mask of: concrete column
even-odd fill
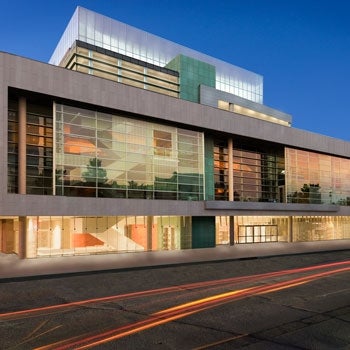
[[[26,126],[27,122],[26,121],[27,110],[26,97],[19,97],[18,105],[19,113],[18,136],[18,194],[26,194]]]
[[[152,246],[153,226],[153,216],[147,216],[147,250],[152,250]]]
[[[26,252],[26,245],[27,231],[26,218],[25,216],[21,216],[19,217],[18,230],[19,235],[18,244],[18,254],[20,259],[25,259],[27,255]]]
[[[4,233],[3,232],[3,221],[4,220],[0,219],[0,252],[5,252],[5,238],[6,238]]]
[[[233,178],[233,142],[232,138],[229,138],[228,141],[228,187],[229,197],[229,201],[234,201],[234,197]]]
[[[229,219],[229,228],[230,244],[231,246],[235,244],[234,239],[234,216],[230,216]]]
[[[294,217],[290,216],[288,218],[288,242],[293,242],[293,218]]]

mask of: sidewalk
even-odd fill
[[[319,252],[341,250],[349,250],[349,260],[350,258],[350,240],[336,240],[334,241],[302,242],[294,243],[270,243],[242,244],[231,246],[219,246],[215,248],[194,249],[171,251],[160,251],[136,253],[118,253],[103,255],[70,256],[30,259],[21,260],[15,255],[0,254],[0,280],[10,278],[41,276],[82,272],[110,270],[147,267],[162,266],[177,264],[193,263],[228,260],[254,258],[272,256]]]

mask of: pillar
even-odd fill
[[[18,254],[20,259],[25,259],[27,254],[26,253],[26,245],[27,231],[26,218],[25,216],[21,216],[19,217],[18,228],[18,236],[19,234],[18,241]]]
[[[235,244],[234,239],[234,216],[230,216],[229,219],[229,234],[230,244],[231,246]]]
[[[152,250],[153,246],[152,238],[153,234],[153,216],[147,216],[147,250]]]
[[[288,218],[288,242],[293,242],[293,218],[294,217],[290,216]]]
[[[229,138],[228,141],[228,187],[229,201],[233,201],[234,199],[233,177],[233,142],[232,138]]]
[[[27,116],[26,118],[27,113],[26,108],[27,110],[26,97],[19,97],[18,106],[19,113],[18,136],[18,194],[26,194],[26,127],[27,121],[26,123]]]

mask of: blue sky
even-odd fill
[[[76,7],[79,5],[191,48],[260,74],[264,77],[264,104],[293,115],[293,126],[299,128],[350,141],[350,111],[348,107],[350,96],[350,2],[346,0],[295,0],[291,1],[277,0],[179,0],[175,1],[161,0],[21,0],[2,0],[0,4],[0,50],[41,61],[47,62]]]

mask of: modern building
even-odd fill
[[[293,128],[291,115],[263,105],[263,78],[259,75],[129,26],[78,6],[48,64],[0,52],[0,169],[2,176],[0,182],[0,252],[15,253],[22,258],[162,250],[190,249],[223,245],[275,242],[291,242],[350,239],[350,143],[340,140]]]

